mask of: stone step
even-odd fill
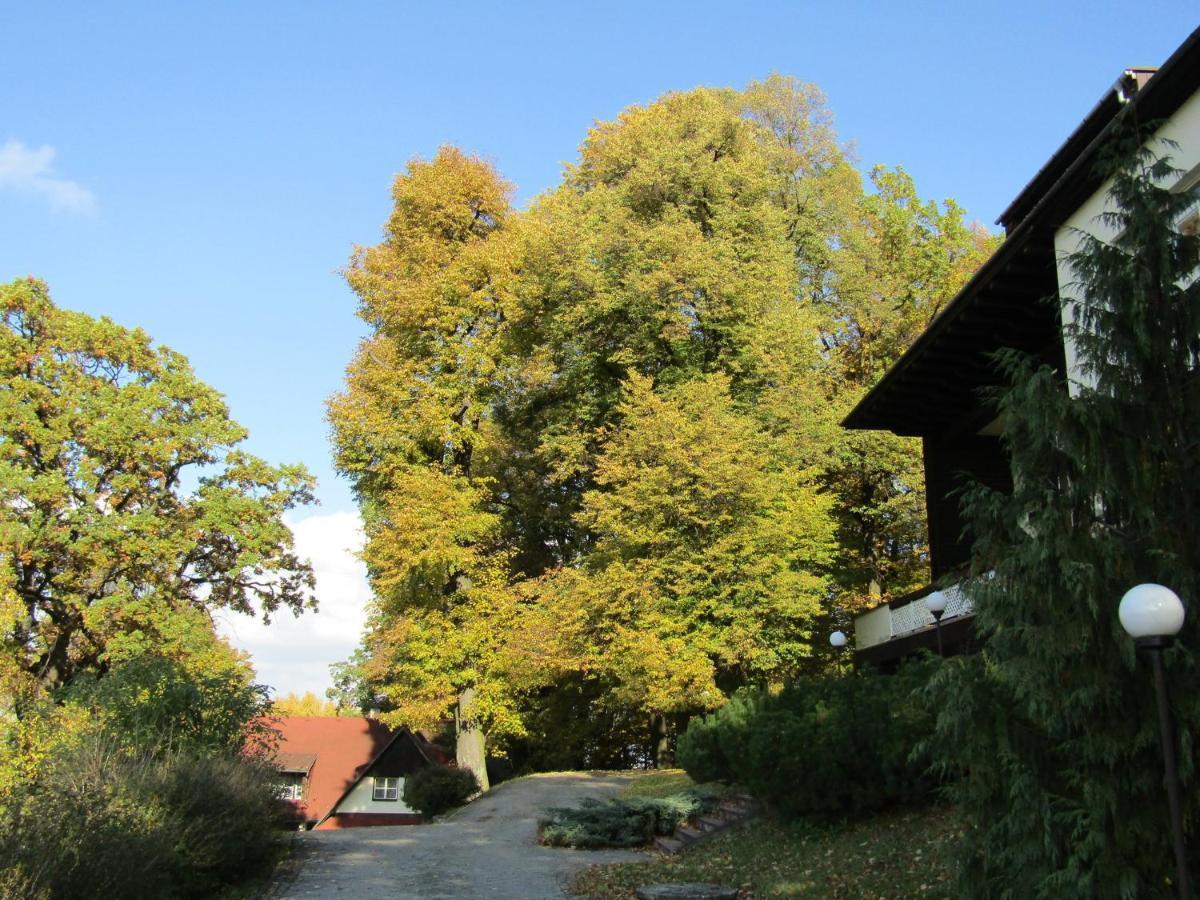
[[[730,820],[723,816],[711,816],[703,816],[696,820],[696,824],[702,829],[706,831],[715,831],[720,830],[726,827],[730,824]]]
[[[752,815],[757,811],[755,807],[739,805],[734,806],[724,806],[720,807],[720,814],[732,819],[740,819]]]
[[[659,851],[668,855],[675,855],[685,846],[683,841],[668,837],[659,836],[654,839],[654,847]]]
[[[634,895],[638,900],[737,900],[738,889],[720,885],[705,883],[676,883],[670,884],[644,885],[637,888]]]
[[[686,843],[692,843],[699,839],[705,833],[702,829],[686,825],[676,828],[675,835],[675,839],[681,839]]]
[[[721,809],[755,809],[758,804],[757,800],[751,797],[726,797],[721,803]]]

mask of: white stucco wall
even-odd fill
[[[886,603],[854,618],[854,632],[856,649],[860,651],[890,640],[892,636],[891,623],[891,611]]]
[[[372,799],[373,789],[373,778],[369,776],[360,781],[351,792],[336,808],[335,813],[409,814],[417,812],[408,807],[401,798],[395,801],[377,801]],[[403,796],[404,780],[402,777],[399,781],[399,796]]]
[[[1105,240],[1113,237],[1113,232],[1098,221],[1098,216],[1110,207],[1108,195],[1110,183],[1106,182],[1104,186],[1089,198],[1064,224],[1055,234],[1055,249],[1058,262],[1058,280],[1060,297],[1063,301],[1063,320],[1065,326],[1073,321],[1072,301],[1078,299],[1079,292],[1072,286],[1076,278],[1065,258],[1080,248],[1082,231]],[[1170,156],[1173,166],[1182,172],[1180,180],[1190,181],[1200,163],[1200,93],[1196,93],[1155,133],[1156,151],[1159,155]],[[1078,366],[1075,350],[1071,341],[1064,337],[1070,389],[1073,396],[1084,381]],[[1173,148],[1163,144],[1164,139],[1174,141],[1179,145]]]

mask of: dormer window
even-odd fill
[[[293,801],[299,801],[303,799],[303,785],[304,775],[296,773],[283,773],[281,783],[279,783],[278,795],[281,799]]]

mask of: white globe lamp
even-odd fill
[[[1182,629],[1185,616],[1184,605],[1176,593],[1163,585],[1148,583],[1135,586],[1124,594],[1119,605],[1119,619],[1126,632],[1136,640],[1172,638]]]
[[[1164,653],[1183,626],[1186,612],[1183,602],[1173,590],[1160,584],[1144,583],[1129,589],[1120,600],[1118,614],[1121,624],[1150,662],[1154,678],[1158,711],[1160,738],[1164,761],[1165,782],[1171,826],[1178,895],[1181,899],[1193,897],[1183,826],[1182,807],[1182,791],[1177,760],[1176,735],[1168,696]]]
[[[934,618],[938,652],[939,657],[944,656],[940,627],[940,621],[947,607],[947,598],[944,592],[934,591],[925,597],[924,604],[926,608]]]

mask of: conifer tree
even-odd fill
[[[1194,211],[1198,194],[1169,190],[1179,175],[1128,130],[1109,151],[1110,197],[1096,230],[1110,239],[1080,233],[1079,251],[1067,258],[1076,280],[1064,292],[1064,331],[1077,356],[1068,392],[1066,375],[1007,350],[998,359],[1011,382],[997,398],[1016,487],[1009,496],[973,486],[964,497],[964,510],[974,542],[972,595],[984,653],[955,660],[936,680],[930,695],[941,715],[931,747],[945,769],[959,776],[953,792],[968,822],[960,851],[964,897],[1150,897],[1171,895],[1173,871],[1152,681],[1117,619],[1118,600],[1130,586],[1147,581],[1169,585],[1194,607],[1167,662],[1179,728],[1187,826],[1195,848],[1198,804],[1193,748],[1200,731],[1200,697],[1194,690],[1200,621],[1193,602],[1200,594],[1200,447],[1200,395],[1197,368],[1200,363],[1200,238],[1178,226]]]

